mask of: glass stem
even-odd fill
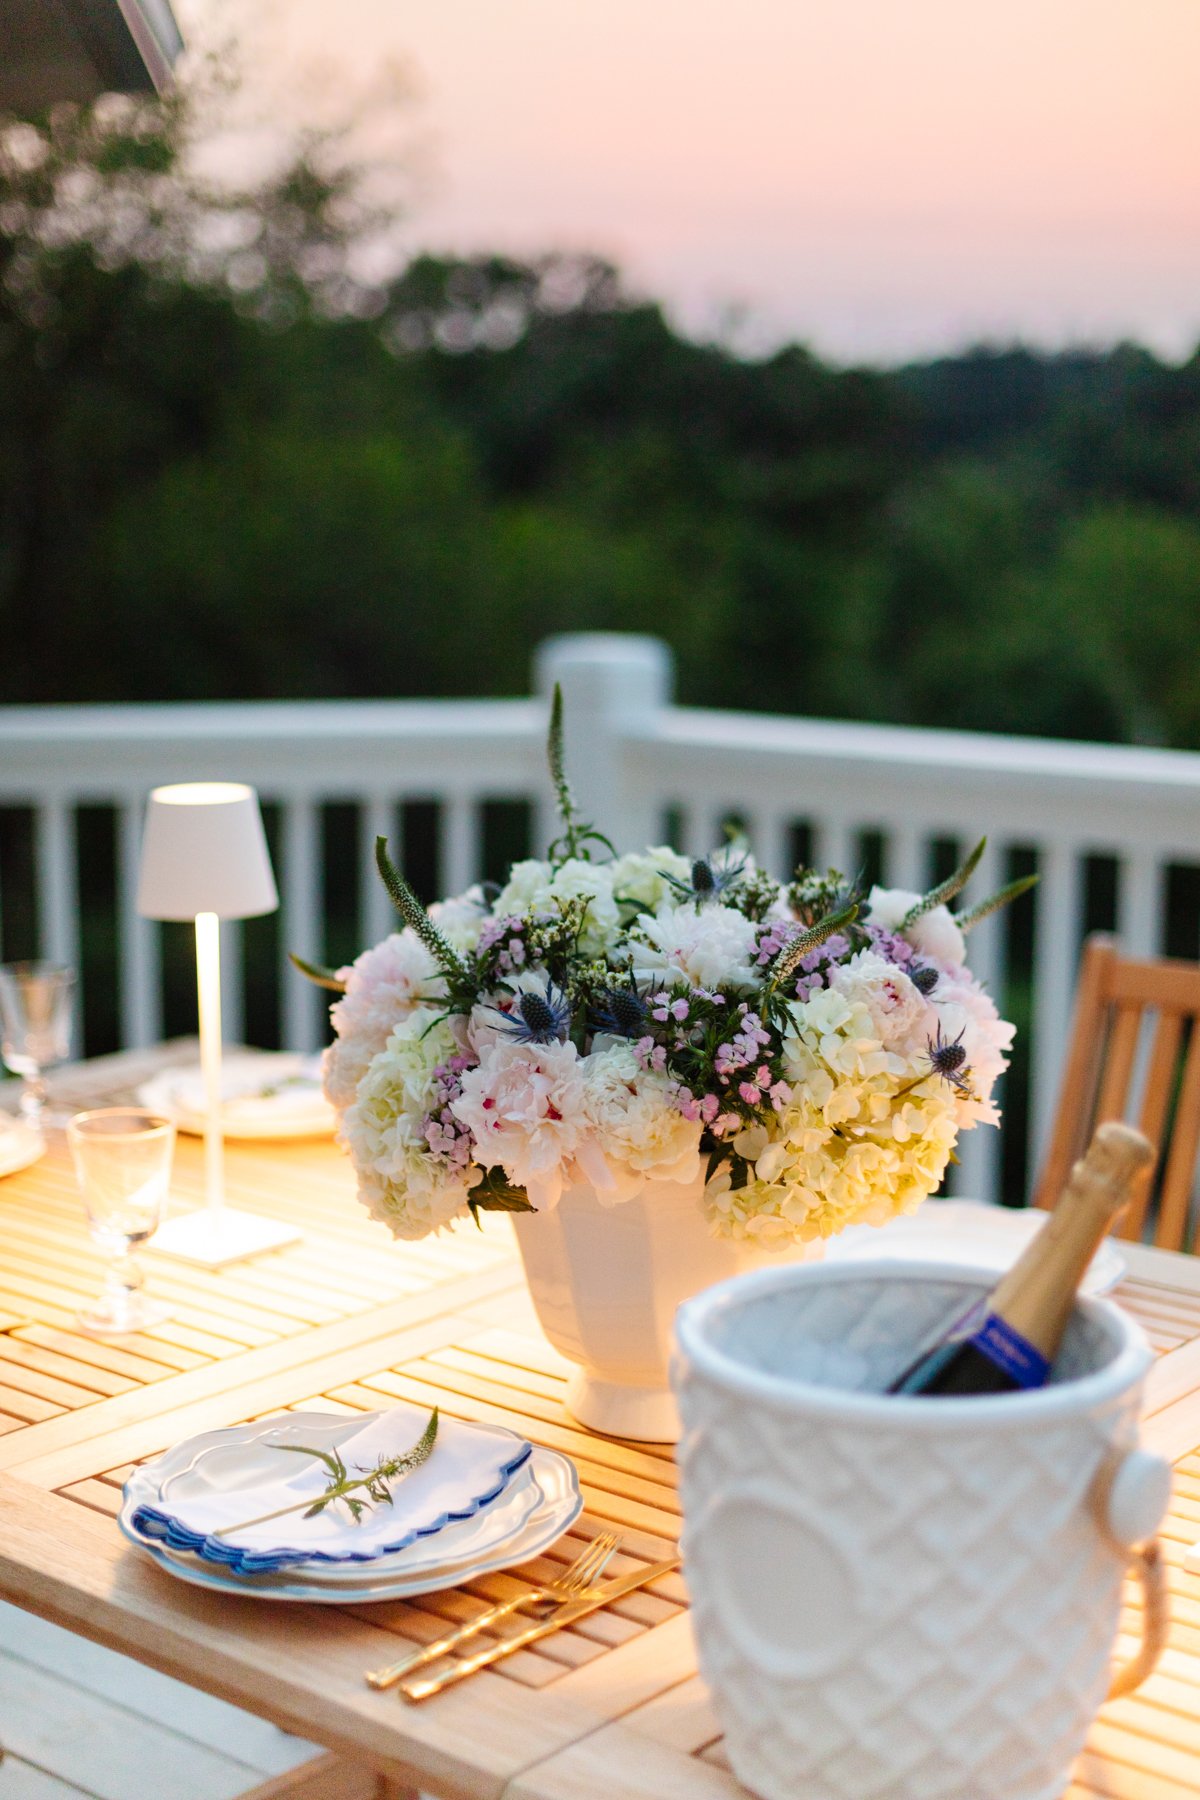
[[[43,1120],[44,1110],[47,1099],[47,1085],[44,1076],[40,1070],[35,1074],[25,1077],[19,1103],[20,1114],[24,1121],[36,1129],[40,1129]]]
[[[144,1276],[131,1251],[128,1248],[111,1262],[106,1273],[102,1304],[104,1311],[111,1314],[114,1323],[132,1322],[134,1297],[143,1286]]]

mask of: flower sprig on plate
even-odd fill
[[[324,1082],[357,1172],[360,1198],[400,1236],[414,1238],[485,1210],[546,1210],[578,1182],[612,1205],[657,1182],[689,1182],[706,1172],[705,1208],[716,1232],[781,1245],[912,1210],[940,1184],[960,1131],[999,1119],[990,1095],[1014,1033],[966,965],[966,932],[1031,884],[1018,881],[960,913],[950,912],[982,856],[982,840],[951,877],[922,894],[846,881],[838,872],[801,868],[784,884],[759,867],[744,843],[689,860],[667,845],[621,853],[580,816],[564,772],[561,698],[555,694],[547,752],[563,828],[545,858],[518,861],[499,890],[477,888],[426,909],[378,840],[377,862],[403,927],[344,970],[297,966],[340,994],[331,1010],[337,1038],[325,1055]]]
[[[282,1451],[311,1456],[323,1464],[330,1474],[325,1492],[314,1500],[305,1499],[236,1524],[219,1528],[212,1535],[221,1538],[300,1511],[305,1519],[317,1516],[334,1503],[344,1503],[355,1525],[376,1505],[394,1505],[391,1485],[427,1462],[433,1451],[438,1433],[438,1409],[434,1408],[420,1438],[409,1450],[399,1455],[381,1459],[374,1468],[350,1470],[336,1448],[328,1450],[301,1445],[279,1444],[272,1447]]]

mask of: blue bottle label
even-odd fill
[[[1035,1347],[997,1315],[988,1313],[978,1325],[972,1318],[971,1329],[962,1335],[1000,1369],[1021,1389],[1032,1389],[1045,1385],[1050,1372],[1050,1363]]]

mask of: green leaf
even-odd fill
[[[347,984],[337,976],[336,972],[322,965],[310,962],[290,951],[288,955],[290,961],[299,972],[316,985],[339,994],[345,994]]]
[[[910,910],[901,922],[900,931],[906,930],[927,913],[940,905],[946,905],[964,889],[982,857],[988,840],[984,836],[961,865],[943,882],[929,891]]]
[[[494,1167],[487,1172],[469,1193],[467,1202],[477,1225],[481,1224],[478,1216],[481,1211],[526,1212],[534,1210],[523,1187],[515,1186],[508,1182],[501,1167]]]
[[[1015,880],[999,890],[988,898],[963,913],[955,915],[955,921],[965,934],[984,919],[1017,899],[1037,885],[1040,878],[1036,873]]]

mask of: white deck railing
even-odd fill
[[[32,809],[39,953],[78,965],[80,949],[79,879],[73,811],[80,805],[112,805],[118,816],[119,1017],[125,1046],[150,1043],[162,1030],[156,928],[133,911],[143,804],[151,785],[182,779],[244,779],[281,808],[281,945],[320,955],[320,807],[349,800],[358,808],[363,945],[390,929],[392,912],[372,867],[374,836],[393,834],[397,806],[408,799],[437,802],[440,885],[455,892],[481,873],[483,802],[498,799],[530,799],[543,829],[549,822],[543,756],[547,696],[558,679],[566,698],[569,765],[582,809],[623,846],[659,840],[671,812],[684,849],[697,854],[719,843],[724,820],[739,817],[759,857],[778,875],[788,871],[798,825],[810,829],[813,860],[853,871],[863,833],[881,834],[885,879],[894,885],[923,886],[933,840],[955,839],[963,848],[986,830],[990,845],[970,891],[979,896],[1005,880],[1007,852],[1016,845],[1033,849],[1042,878],[1035,899],[1032,1136],[1036,1155],[1052,1114],[1082,931],[1084,858],[1095,854],[1116,859],[1118,929],[1129,950],[1149,954],[1161,950],[1167,866],[1200,863],[1200,755],[677,708],[670,703],[670,655],[659,641],[641,637],[569,635],[544,644],[536,660],[538,700],[160,705],[0,709],[0,806]],[[295,1049],[321,1042],[321,996],[281,964],[283,1040]],[[958,1188],[993,1197],[997,1187],[997,1134],[978,1130],[966,1139]],[[990,920],[972,938],[972,965],[1001,992],[1003,932]],[[226,1020],[231,1039],[241,1030],[239,935],[228,930]]]

